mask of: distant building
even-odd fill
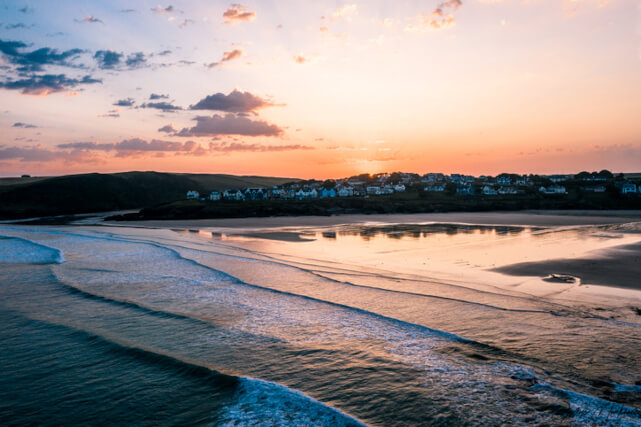
[[[511,178],[509,177],[504,176],[500,176],[496,178],[496,183],[499,185],[505,185],[503,186],[511,185]]]
[[[546,194],[567,194],[565,187],[561,186],[552,186],[546,187],[542,186],[539,188],[539,192]]]
[[[405,185],[401,184],[400,184],[393,186],[394,191],[398,192],[402,192],[406,191],[406,189]]]
[[[583,189],[584,191],[598,193],[602,193],[606,191],[606,187],[602,185],[601,186],[597,186],[585,187]]]
[[[425,186],[423,190],[426,192],[443,192],[445,189],[445,185],[441,184],[435,184],[437,185],[433,185]]]
[[[441,182],[445,180],[444,174],[440,173],[428,173],[422,177],[421,182],[426,183],[430,183]]]
[[[516,188],[509,186],[505,187],[501,187],[498,189],[498,193],[502,195],[513,195],[518,194],[518,190]]]
[[[553,175],[548,177],[553,183],[557,183],[566,181],[571,178],[571,176],[565,175]]]
[[[474,193],[474,189],[471,185],[467,184],[461,184],[457,186],[456,193],[460,195],[473,195]]]
[[[245,189],[244,194],[246,200],[261,200],[265,199],[265,193],[262,188],[249,188]]]
[[[487,185],[483,187],[482,192],[483,195],[496,195],[498,194],[497,190],[492,187],[488,185]]]
[[[198,191],[192,190],[188,191],[187,190],[187,195],[186,193],[187,199],[198,199],[200,195]]]
[[[624,194],[637,193],[637,188],[636,184],[632,183],[625,183],[621,188],[621,193]]]
[[[234,189],[226,189],[223,193],[223,197],[225,200],[238,201],[244,201],[245,197],[241,190]]]
[[[212,201],[217,201],[221,200],[221,193],[217,191],[212,191],[210,194],[209,199]]]
[[[340,197],[350,197],[354,196],[354,188],[350,186],[343,186],[338,189],[337,195]]]
[[[335,189],[333,188],[330,189],[324,188],[321,190],[320,197],[323,198],[332,198],[336,197],[337,193]]]
[[[305,199],[313,199],[318,197],[318,193],[315,189],[307,187],[304,187],[299,190],[296,194],[296,198],[300,200]]]
[[[381,187],[377,186],[367,186],[366,189],[366,193],[369,195],[380,195],[381,193]]]

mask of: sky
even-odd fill
[[[256,1],[239,4],[213,0],[163,3],[144,1],[0,1],[0,176],[65,174],[138,170],[280,176],[323,179],[392,171],[481,174],[516,173],[569,173],[607,169],[617,172],[641,172],[641,0],[570,0],[324,1]]]

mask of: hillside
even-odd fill
[[[268,187],[286,182],[296,181],[295,179],[251,176],[238,176],[218,174],[181,174],[150,172],[127,172],[111,174],[86,174],[55,177],[23,178],[0,178],[0,219],[10,219],[141,208],[184,199],[187,190],[196,190],[202,193],[233,187]]]

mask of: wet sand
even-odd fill
[[[115,222],[108,224],[125,226],[159,228],[264,228],[289,227],[318,227],[360,223],[402,223],[407,224],[433,222],[444,222],[489,225],[559,226],[618,224],[637,221],[641,221],[641,211],[522,211],[518,212],[469,212],[413,214],[365,215],[343,215],[323,217],[315,216],[216,219]]]
[[[641,290],[641,243],[626,245],[596,252],[593,256],[571,259],[554,259],[537,262],[527,262],[514,264],[493,269],[493,271],[516,276],[530,276],[547,277],[552,275],[573,276],[579,278],[582,285],[596,285]]]

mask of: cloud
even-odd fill
[[[37,128],[38,126],[21,122],[17,122],[13,124],[12,127],[29,128]]]
[[[158,129],[158,132],[170,133],[174,133],[178,130],[174,127],[173,123],[169,123],[169,124],[162,127]]]
[[[120,116],[119,111],[121,110],[119,109],[112,109],[114,110],[109,110],[108,113],[103,114],[98,116],[98,117],[111,118],[119,118]]]
[[[104,69],[112,69],[119,65],[124,54],[116,52],[112,50],[99,50],[95,52],[93,57],[97,62],[99,68]]]
[[[134,9],[122,9],[121,8],[120,13],[124,13],[128,14],[129,13],[133,13],[137,11]]]
[[[123,99],[119,100],[112,104],[112,105],[122,107],[130,107],[134,105],[135,104],[135,100],[131,98],[125,98],[127,99]]]
[[[30,77],[17,80],[8,80],[0,83],[0,88],[11,90],[20,90],[22,94],[31,95],[44,96],[55,93],[68,91],[81,85],[102,83],[102,80],[93,78],[87,75],[79,79],[67,77],[63,74],[56,75],[48,74],[46,75],[34,75]]]
[[[355,4],[346,4],[332,13],[332,19],[334,20],[342,18],[349,19],[347,20],[351,19],[351,17],[357,13],[357,5]]]
[[[269,100],[250,93],[251,92],[243,92],[235,89],[227,95],[220,93],[207,96],[188,108],[192,110],[208,110],[238,113],[243,113],[254,112],[260,109],[277,105]]]
[[[171,152],[179,154],[184,154],[199,155],[204,154],[204,150],[200,145],[193,141],[179,142],[167,141],[154,139],[148,141],[138,138],[133,138],[114,143],[80,142],[67,143],[57,145],[57,148],[66,150],[70,149],[88,152],[95,151],[115,152],[117,157],[122,157],[139,156],[146,153],[162,153]]]
[[[34,24],[30,25],[27,25],[23,23],[17,23],[15,24],[6,24],[5,23],[4,28],[8,30],[19,29],[24,29],[31,28],[35,26]]]
[[[182,110],[182,107],[171,104],[173,103],[163,101],[161,102],[150,102],[142,104],[141,104],[140,108],[145,108],[158,109],[163,111],[164,112],[170,112],[175,111]]]
[[[169,99],[169,95],[163,94],[158,94],[152,93],[149,98],[151,100],[165,99]]]
[[[234,50],[224,52],[222,57],[220,61],[218,62],[214,62],[207,65],[208,68],[211,68],[219,66],[226,62],[234,60],[239,58],[243,56],[243,51],[240,49],[232,49]]]
[[[191,19],[185,19],[181,21],[179,25],[179,28],[183,28],[187,26],[195,23],[195,21]]]
[[[300,55],[295,55],[293,58],[296,63],[299,64],[303,64],[310,61],[308,59]]]
[[[4,148],[0,147],[0,160],[18,160],[22,162],[44,162],[58,159],[68,157],[70,153],[59,151],[54,151],[41,147],[43,146],[19,147],[13,146],[15,147],[6,147]]]
[[[44,70],[44,66],[51,65],[74,67],[74,65],[70,62],[84,52],[82,49],[71,49],[64,51],[60,51],[47,47],[27,52],[22,51],[28,46],[24,43],[19,41],[10,41],[0,40],[0,51],[10,64],[18,66],[18,71],[23,72],[38,72]]]
[[[228,7],[228,9],[223,13],[224,23],[230,25],[241,22],[253,21],[256,17],[256,13],[252,11],[247,10],[245,6],[238,4],[233,4]]]
[[[447,28],[453,26],[456,22],[453,15],[462,5],[462,0],[449,0],[439,4],[433,11],[428,14],[422,13],[416,18],[417,24],[408,24],[405,29],[406,31],[415,32],[419,31],[422,32]]]
[[[146,61],[146,60],[145,56],[143,52],[138,52],[128,55],[128,56],[125,62],[128,67],[132,69],[135,68],[139,68],[145,65]]]
[[[78,23],[100,23],[104,24],[105,23],[101,20],[91,15],[89,15],[84,18],[80,20],[76,19],[75,21]]]
[[[281,136],[285,131],[276,125],[260,120],[252,120],[246,117],[227,114],[228,115],[199,116],[195,118],[196,126],[189,128],[184,128],[176,135],[186,137],[190,136],[199,137],[229,135],[258,136],[265,136],[270,137]]]
[[[169,14],[173,13],[175,9],[174,8],[172,5],[166,6],[168,7],[163,7],[159,5],[156,7],[151,9],[152,12],[160,14]]]
[[[219,143],[209,143],[209,152],[222,152],[226,153],[235,152],[275,152],[301,150],[314,150],[316,147],[297,144],[287,145],[268,145],[239,143],[235,142],[230,143],[224,142]]]
[[[104,69],[115,69],[123,66],[130,69],[142,68],[146,64],[146,58],[143,52],[138,52],[130,54],[125,58],[125,54],[111,50],[97,50],[93,57],[97,63],[99,68]]]

